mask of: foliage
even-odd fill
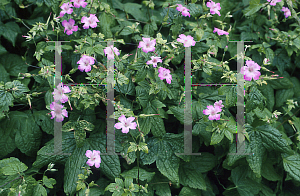
[[[214,3],[220,3],[220,8],[207,5],[208,1],[200,0],[183,1],[155,0],[146,1],[126,0],[100,1],[86,0],[87,6],[72,7],[73,13],[59,17],[63,4],[71,1],[39,0],[1,0],[0,5],[0,158],[0,195],[87,195],[139,196],[204,195],[277,195],[281,196],[298,195],[300,190],[300,121],[299,117],[300,85],[299,77],[300,21],[297,15],[300,3],[295,0],[283,0],[271,6],[267,0],[215,0]],[[236,144],[234,138],[238,138],[237,127],[237,99],[243,96],[236,85],[225,85],[217,86],[212,84],[236,84],[239,78],[237,46],[234,40],[245,40],[244,60],[260,65],[259,79],[244,80],[244,116],[245,154],[236,154]],[[61,149],[64,154],[56,154],[53,147],[57,143],[54,122],[51,118],[50,105],[54,101],[53,94],[55,87],[55,50],[62,56],[62,84],[79,84],[71,86],[64,106],[68,112],[62,123]],[[192,97],[192,152],[202,155],[181,155],[186,151],[185,112],[185,75],[187,45],[191,47],[192,84],[210,84],[205,86],[193,86],[191,91]],[[111,147],[107,140],[109,133],[106,129],[106,118],[114,118],[116,124],[123,114],[127,119],[132,116],[137,126],[131,127],[127,134],[115,127],[113,137],[115,153],[109,154]],[[217,101],[224,101],[219,120],[211,120],[202,112]],[[87,165],[86,150],[100,151],[101,162],[99,168]],[[115,66],[113,86],[115,99],[107,100],[108,73],[112,62]],[[83,28],[82,17],[94,14],[99,21],[95,27]],[[146,52],[138,45],[146,39],[155,40],[155,51]],[[77,30],[73,29],[70,35],[66,34],[62,21],[72,19],[76,21]],[[89,70],[77,67],[83,54],[94,61]],[[107,42],[113,40],[117,50],[112,50],[114,54],[107,52]],[[154,55],[162,58],[155,66],[148,62]],[[110,101],[114,104],[114,114],[108,114],[106,110]],[[281,9],[287,7],[292,14],[287,17]],[[49,41],[63,41],[60,47]],[[184,34],[185,40],[176,40]]]

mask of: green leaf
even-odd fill
[[[156,164],[159,171],[170,180],[174,183],[177,184],[179,184],[179,177],[178,173],[179,165],[179,161],[180,159],[173,154],[172,150],[166,142],[163,141],[156,144],[160,146],[157,148],[161,150],[159,154],[157,155]]]
[[[166,133],[165,126],[163,121],[164,120],[156,116],[152,116],[150,117],[149,117],[151,124],[151,133],[156,137],[161,137],[165,135]]]
[[[139,179],[142,181],[148,180],[146,181],[150,182],[151,181],[155,174],[155,172],[149,172],[141,168],[139,168]],[[136,179],[138,178],[138,168],[136,167],[135,167],[130,170],[124,172],[120,174],[123,178],[130,177]]]
[[[286,144],[285,140],[282,138],[282,134],[275,128],[268,125],[263,125],[255,128],[260,132],[262,139],[264,147],[271,150],[272,149],[276,150],[280,152],[291,153],[293,152],[290,147]]]
[[[171,111],[174,116],[179,120],[181,124],[184,124],[184,108],[183,108],[176,106],[172,106],[170,107],[168,112]]]
[[[136,86],[136,89],[135,87],[136,91],[137,99],[144,109],[145,107],[146,109],[148,102],[149,104],[149,96],[146,90],[148,90],[140,86]]]
[[[250,2],[250,6],[248,7],[244,10],[243,11],[244,15],[246,16],[250,16],[257,12],[257,11],[263,7],[263,4],[260,4],[260,0],[254,0]]]
[[[9,86],[10,89],[11,87],[12,95],[16,98],[20,98],[26,94],[24,93],[29,91],[28,87],[23,84],[20,81],[16,80],[12,81],[14,82],[9,82],[5,84],[5,87]]]
[[[126,76],[119,72],[118,75],[118,77],[117,82],[122,86],[124,84],[128,84],[129,82],[129,80]]]
[[[259,107],[261,109],[264,107],[266,99],[262,94],[256,87],[257,86],[251,86],[250,89],[251,92],[249,94],[245,108],[246,108],[246,111],[250,111],[256,108],[257,107]]]
[[[86,184],[83,182],[81,181],[77,181],[79,182],[75,182],[77,183],[76,190],[77,191],[82,190],[80,189],[85,189],[86,188]]]
[[[144,80],[147,74],[147,70],[144,65],[141,69],[136,72],[135,76],[135,80],[136,82],[140,82]]]
[[[41,110],[39,111],[33,110],[33,116],[35,121],[37,125],[41,127],[42,131],[46,132],[48,134],[54,135],[54,125],[53,120],[49,117],[51,116],[47,116],[48,111],[46,110]]]
[[[45,188],[40,184],[37,184],[34,188],[33,196],[47,196],[47,192]]]
[[[146,35],[149,35],[151,38],[154,34],[154,30],[152,25],[150,24],[146,24],[143,29],[143,33]]]
[[[119,176],[121,172],[120,160],[118,156],[119,155],[111,155],[107,156],[102,156],[101,158],[100,171],[104,174],[110,179],[112,180]],[[91,150],[93,149],[98,150],[101,152],[100,155],[101,157],[101,153],[105,153],[106,151],[106,136],[105,134],[103,135],[99,133],[93,132],[90,135],[90,137],[86,139],[86,141],[89,145],[90,146],[89,149]]]
[[[286,71],[282,76],[285,78],[280,78],[275,80],[277,81],[270,80],[267,82],[271,84],[272,88],[277,90],[282,89],[284,89],[293,88],[294,86],[292,82],[289,78],[289,75]],[[274,73],[279,75],[279,73],[275,71],[276,72]]]
[[[201,13],[202,14],[203,14],[203,10],[201,5],[192,3],[189,3],[187,7],[189,10],[190,15],[193,17],[199,17]]]
[[[206,186],[204,178],[202,174],[198,169],[200,167],[193,167],[196,165],[191,163],[193,162],[187,162],[189,163],[184,162],[183,164],[180,164],[179,172],[179,176],[180,182],[182,185],[191,187],[192,188],[206,190]]]
[[[285,171],[287,171],[291,177],[292,176],[296,181],[300,182],[300,171],[299,167],[300,161],[300,156],[298,153],[290,156],[282,156],[283,160],[283,164]]]
[[[16,23],[17,22],[7,22],[7,23],[0,25],[0,35],[1,35],[10,42],[12,43],[13,47],[15,47],[15,44],[18,33],[21,33],[21,31],[19,27]]]
[[[17,158],[13,157],[11,157],[6,159],[0,160],[0,164],[1,168],[0,171],[5,175],[14,175],[23,172],[29,168]]]
[[[113,22],[110,16],[107,16],[109,15],[103,12],[100,16],[99,19],[99,23],[101,28],[101,32],[103,32],[103,34],[104,34],[106,38],[111,38],[113,37],[110,27],[113,23]]]
[[[300,47],[300,37],[298,36],[297,38],[293,40],[293,43],[296,43],[294,45],[296,46],[299,51]]]
[[[38,126],[35,122],[34,118],[30,115],[22,118],[17,119],[22,122],[22,126],[19,126],[19,127],[16,132],[15,139],[16,146],[20,149],[21,152],[27,154],[25,155],[31,156],[33,155],[39,150],[42,137],[42,132],[41,132],[39,127]],[[20,112],[16,113],[16,111],[12,114],[17,114]]]
[[[282,106],[286,103],[288,99],[292,99],[294,95],[294,89],[292,88],[288,89],[281,89],[276,91],[276,95],[275,96],[276,100],[276,104],[275,107],[278,108]]]
[[[142,5],[135,3],[127,3],[125,4],[124,5],[124,10],[125,12],[130,14],[137,20],[146,22],[147,20],[145,13],[142,10],[141,12]]]
[[[48,177],[44,175],[43,178],[43,185],[45,185],[47,187],[52,189],[54,187],[52,186],[56,184],[56,180],[52,178],[48,178]]]
[[[187,196],[196,195],[200,196],[201,194],[201,190],[191,188],[187,187],[183,187],[180,192],[179,195],[180,196]]]
[[[44,147],[43,147],[37,152],[37,156],[36,160],[33,164],[33,167],[40,168],[52,162],[53,163],[59,163],[64,164],[65,162],[69,157],[70,156],[54,154],[54,139],[51,139],[50,141],[46,143]],[[62,152],[65,153],[72,153],[74,150],[76,146],[76,144],[74,138],[74,134],[69,132],[68,133],[62,132]]]
[[[0,43],[0,55],[2,55],[6,53],[7,53],[7,51],[5,47],[3,47]]]
[[[19,55],[13,54],[6,54],[0,58],[0,64],[2,64],[6,70],[11,76],[15,76],[17,77],[19,73],[25,73],[29,70],[27,70],[28,65],[25,64],[25,63]],[[1,98],[1,94],[0,96]]]
[[[250,140],[249,145],[246,146],[250,148],[249,149],[248,152],[253,153],[255,154],[251,155],[253,154],[246,156],[247,163],[248,162],[250,167],[255,174],[257,174],[256,177],[259,178],[261,177],[262,164],[264,155],[265,153],[265,148],[263,147],[261,135],[260,136],[259,132],[253,131],[249,133]]]
[[[283,74],[285,70],[292,68],[293,68],[293,64],[291,63],[291,59],[287,54],[285,50],[281,49],[277,49],[275,52],[275,56],[273,62],[273,64],[272,65],[277,67],[279,72],[281,73],[279,74]]]
[[[294,85],[294,89],[293,87],[294,93],[294,97],[300,97],[300,93],[299,88],[300,90],[300,83],[298,78],[296,77],[291,77],[290,80]]]
[[[12,106],[14,105],[13,102],[14,99],[11,93],[5,90],[3,89],[5,88],[1,88],[1,83],[0,85],[0,107],[5,107],[6,110],[9,110],[8,106]]]
[[[273,108],[275,104],[275,101],[274,90],[270,84],[266,85],[264,84],[263,83],[261,87],[260,85],[257,86],[260,91],[266,99],[266,103],[267,103],[266,105],[269,111],[273,111]]]
[[[252,180],[248,177],[247,176],[247,172],[245,172],[245,169],[249,169],[244,167],[248,167],[247,165],[245,166],[239,166],[233,169],[231,173],[231,177],[230,177],[235,185],[236,185],[237,189],[241,196],[242,195],[248,196],[253,195],[257,195],[260,190],[260,184]],[[256,187],[255,189],[252,187]]]
[[[3,81],[5,83],[10,81],[10,79],[9,75],[5,69],[3,65],[0,64],[0,81]]]
[[[88,158],[85,155],[86,151],[90,149],[87,145],[85,145],[81,148],[76,147],[71,156],[68,156],[68,158],[65,164],[64,175],[64,192],[67,194],[74,194],[76,191],[76,183],[78,180],[78,174],[80,174],[84,172],[84,171],[81,167],[85,166]]]
[[[211,140],[211,141],[210,145],[214,145],[219,143],[220,142],[221,142],[224,137],[224,130],[220,130],[220,132],[219,132],[216,130],[215,130],[212,135]]]
[[[281,179],[283,178],[278,174],[274,168],[273,164],[275,163],[270,161],[272,160],[267,159],[262,165],[261,171],[261,175],[265,178],[270,181],[277,181]]]

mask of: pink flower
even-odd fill
[[[140,41],[139,44],[138,48],[141,48],[142,47],[143,52],[147,53],[150,52],[154,52],[155,50],[156,39],[155,39],[151,41],[150,38],[143,38],[145,37],[142,38],[143,40],[144,41]]]
[[[135,123],[137,122],[131,122],[136,119],[134,118],[136,117],[128,117],[127,120],[124,114],[117,119],[121,122],[115,124],[114,127],[117,129],[121,129],[122,127],[122,133],[128,133],[129,131],[129,129],[136,129],[137,124]]]
[[[114,53],[118,56],[120,55],[119,51],[116,47],[110,46],[111,47],[107,47],[104,49],[105,57],[107,54],[107,59],[109,60],[114,59]]]
[[[262,74],[257,70],[260,70],[261,67],[256,63],[253,61],[247,60],[246,63],[247,66],[243,66],[241,69],[241,73],[244,74],[244,79],[248,81],[251,81],[253,77],[254,80],[258,80],[260,75]]]
[[[211,105],[207,106],[208,109],[203,110],[203,112],[205,115],[209,115],[209,120],[220,120],[220,114],[217,114],[217,113],[222,111],[220,107],[219,106],[215,106],[215,107]]]
[[[285,12],[284,13],[286,18],[287,18],[292,15],[291,14],[291,13],[289,9],[285,7],[283,7],[281,11]]]
[[[62,23],[62,24],[65,28],[64,32],[68,31],[67,32],[67,33],[65,34],[70,35],[74,32],[72,31],[76,31],[78,30],[78,26],[73,26],[75,25],[75,21],[73,19],[69,19],[69,22],[66,21],[68,20],[64,20]]]
[[[66,109],[63,109],[63,105],[61,105],[55,102],[52,102],[50,105],[50,109],[52,110],[51,113],[52,117],[50,118],[52,119],[56,117],[56,122],[61,122],[65,119],[64,118],[63,116],[68,117],[68,114]]]
[[[74,9],[70,8],[74,6],[72,4],[68,2],[69,3],[65,3],[60,7],[62,10],[60,13],[60,17],[63,17],[65,13],[70,14],[74,11],[72,10]]]
[[[184,48],[185,47],[195,46],[196,42],[194,41],[192,36],[189,35],[187,36],[183,34],[179,35],[179,38],[177,38],[177,41],[182,43],[184,44]]]
[[[282,1],[280,0],[268,0],[266,1],[271,2],[270,5],[275,6],[276,4],[277,3]]]
[[[171,84],[172,76],[170,73],[170,70],[162,67],[159,67],[158,71],[159,73],[158,78],[159,76],[161,80],[166,79],[166,80],[168,84]]]
[[[216,106],[221,108],[225,106],[223,105],[222,104],[222,100],[220,100],[214,103],[214,107],[216,107]]]
[[[60,100],[62,104],[63,103],[64,103],[68,101],[68,97],[63,93],[67,93],[71,92],[71,91],[68,86],[61,87],[63,86],[63,83],[61,83],[56,87],[58,88],[53,90],[55,91],[52,93],[54,96],[54,101]]]
[[[183,16],[189,16],[190,18],[190,13],[188,11],[190,10],[188,9],[185,7],[184,7],[180,4],[175,4],[179,6],[175,9],[180,12],[181,12]]]
[[[221,3],[216,3],[211,0],[210,1],[212,2],[207,2],[206,6],[207,4],[207,7],[211,8],[210,9],[210,13],[212,14],[216,14],[216,13],[220,16],[221,16],[219,11],[217,11],[221,9],[220,4]]]
[[[86,16],[83,16],[81,20],[81,23],[85,23],[83,26],[84,29],[88,29],[90,25],[91,28],[93,28],[97,27],[97,23],[95,22],[99,22],[99,21],[95,15],[96,14],[90,14],[90,17],[87,18]]]
[[[70,2],[74,2],[74,7],[79,8],[81,5],[84,9],[86,7],[87,3],[88,2],[83,2],[86,0],[70,0]]]
[[[213,33],[217,32],[218,35],[220,36],[221,35],[225,35],[223,34],[227,35],[230,33],[227,32],[222,30],[215,27]]]
[[[179,7],[176,8],[177,11],[182,12],[183,8],[184,7],[180,4],[175,4]]]
[[[93,166],[95,163],[95,167],[98,168],[100,167],[101,159],[100,155],[100,151],[93,150],[93,153],[91,150],[87,150],[85,154],[87,158],[88,157],[89,158],[87,162],[86,162],[89,166]]]
[[[86,55],[83,55],[79,61],[76,63],[79,64],[78,68],[82,73],[83,71],[87,72],[91,71],[91,65],[95,64],[94,63],[94,58]]]
[[[153,67],[157,68],[155,67],[157,67],[157,63],[159,62],[162,63],[162,60],[160,58],[162,57],[159,57],[151,56],[151,60],[147,61],[148,66],[149,64],[153,64]]]

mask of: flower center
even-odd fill
[[[249,70],[249,72],[253,72],[253,67],[250,67]]]
[[[150,46],[149,42],[148,44],[147,42],[146,47],[149,48]]]

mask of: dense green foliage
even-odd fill
[[[190,0],[186,1],[162,0],[139,1],[133,0],[87,0],[87,7],[73,8],[73,13],[59,18],[62,4],[70,1],[42,0],[0,0],[0,174],[0,195],[79,195],[95,195],[186,196],[237,195],[246,196],[294,196],[300,193],[300,121],[299,117],[300,87],[299,77],[300,59],[300,20],[297,14],[299,3],[295,0],[283,0],[274,6],[265,0],[219,0],[221,16],[211,13],[204,0]],[[122,155],[101,155],[106,152],[106,109],[107,103],[105,86],[72,86],[68,94],[69,102],[65,103],[69,116],[63,120],[62,151],[72,155],[47,155],[54,150],[54,121],[50,114],[50,105],[53,101],[55,62],[55,45],[48,41],[71,41],[63,43],[60,51],[62,58],[62,80],[64,84],[75,83],[106,84],[107,58],[103,52],[108,40],[118,40],[113,43],[120,51],[120,55],[115,57],[115,121],[122,115],[136,117],[138,126],[126,134],[115,128],[115,151]],[[237,83],[237,47],[234,41],[245,40],[254,42],[245,42],[245,60],[252,60],[261,66],[261,77],[257,80],[245,81],[245,152],[254,155],[228,155],[236,152],[236,126],[237,90],[235,86],[196,86],[192,87],[193,153],[201,152],[200,156],[177,155],[184,152],[184,70],[185,46],[176,40],[180,34],[191,35],[197,43],[192,48],[192,83]],[[171,70],[172,80],[171,85],[159,78],[157,69],[146,63],[153,54],[143,52],[137,45],[145,36],[156,40],[155,53],[162,57],[163,63],[157,64]],[[220,99],[224,105],[221,120],[210,120],[203,113],[207,106]],[[90,72],[80,72],[77,65],[82,53],[95,57],[96,61]],[[101,164],[99,168],[87,166],[86,150],[100,150]],[[99,20],[96,28],[83,29],[80,19],[94,13]],[[62,20],[74,19],[79,28],[70,35],[65,34]],[[183,16],[176,9],[176,3],[189,8],[190,17]],[[219,35],[213,31],[215,27],[226,31],[230,35]],[[282,6],[290,9],[292,16],[285,17]],[[269,59],[268,63],[263,62],[265,58]]]

